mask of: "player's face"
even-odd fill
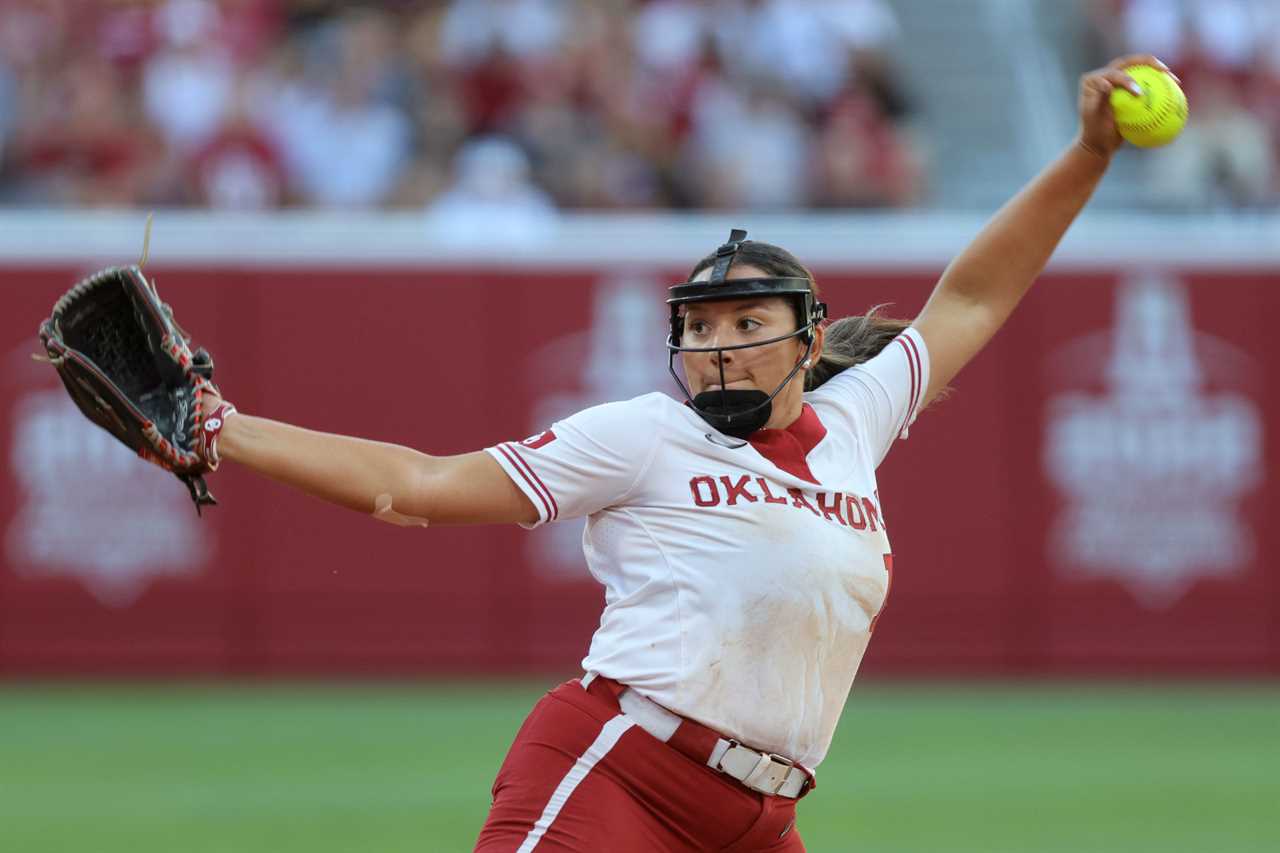
[[[784,297],[769,297],[687,304],[684,310],[684,330],[681,345],[699,348],[742,345],[782,336],[797,330],[797,319],[790,303]],[[768,345],[721,352],[681,353],[682,363],[691,395],[721,389],[721,362],[727,389],[756,390],[769,394],[781,384],[806,351],[802,339],[793,338]],[[798,416],[803,392],[802,372],[776,398],[768,427],[786,426]],[[750,265],[731,268],[728,278],[766,277],[766,273]],[[697,278],[708,278],[711,271],[705,270]]]

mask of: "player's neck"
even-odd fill
[[[774,399],[770,417],[763,428],[770,429],[785,429],[791,426],[801,415],[803,408],[803,398],[802,393],[794,392],[790,388],[782,392]]]

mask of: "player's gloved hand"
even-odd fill
[[[1116,125],[1110,101],[1111,91],[1116,88],[1124,88],[1141,97],[1139,85],[1123,70],[1127,67],[1138,65],[1150,65],[1169,72],[1166,65],[1154,56],[1146,54],[1132,54],[1115,59],[1103,68],[1091,71],[1081,76],[1079,90],[1079,110],[1081,122],[1077,142],[1086,149],[1108,160],[1124,142]]]
[[[198,512],[203,506],[217,504],[203,477],[211,468],[197,448],[202,432],[198,409],[202,396],[213,387],[214,361],[206,349],[191,347],[191,338],[176,321],[171,306],[160,299],[154,280],[147,278],[139,265],[103,269],[81,279],[55,302],[50,316],[39,326],[39,338],[46,352],[42,359],[53,365],[72,400],[85,416],[142,458],[174,474],[187,488]]]

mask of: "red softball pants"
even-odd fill
[[[492,807],[474,850],[478,853],[655,853],[659,851],[722,851],[732,853],[804,853],[804,846],[795,826],[796,799],[760,794],[650,735],[621,711],[616,696],[618,684],[597,677],[586,690],[575,678],[542,697],[521,727],[494,783]]]

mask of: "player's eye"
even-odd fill
[[[740,331],[748,332],[753,331],[763,325],[761,322],[753,318],[745,317],[739,320],[737,325]]]
[[[706,322],[699,320],[695,320],[687,322],[686,327],[692,334],[700,336],[706,334],[708,327]]]

